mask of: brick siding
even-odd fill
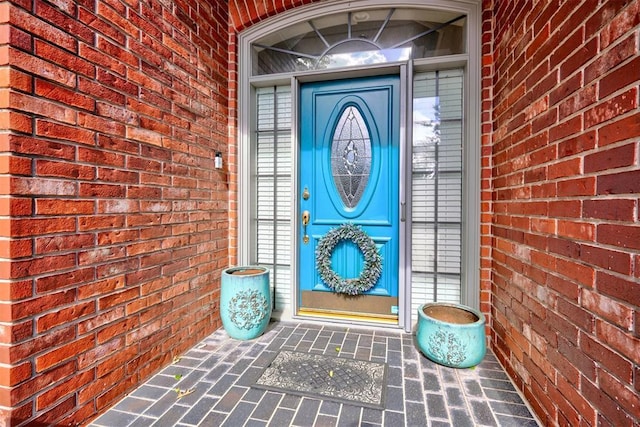
[[[66,424],[85,423],[218,326],[219,270],[237,261],[237,33],[259,21],[314,0],[200,2],[79,2],[20,0],[0,5],[1,38],[0,157],[0,414],[9,424]],[[631,425],[640,418],[640,254],[639,196],[640,192],[638,86],[640,72],[639,1],[526,2],[482,1],[481,307],[490,320],[492,347],[545,424]],[[213,170],[213,152],[223,151],[225,170]]]
[[[637,426],[640,421],[640,233],[639,212],[640,174],[640,113],[638,108],[640,72],[640,1],[589,1],[526,2],[485,1],[485,14],[491,10],[494,40],[483,53],[492,75],[492,84],[484,89],[492,92],[492,128],[484,133],[491,141],[493,240],[491,259],[493,349],[546,425],[594,425]]]
[[[141,381],[219,327],[219,271],[228,265],[229,187],[226,172],[213,169],[213,155],[218,150],[228,157],[228,47],[227,6],[221,2],[136,2],[102,1],[92,2],[21,0],[0,4],[1,35],[0,104],[0,192],[0,425],[69,425],[86,422],[137,386]]]

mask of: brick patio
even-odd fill
[[[125,398],[92,423],[94,427],[153,426],[373,426],[519,426],[539,426],[536,420],[491,351],[477,368],[457,369],[444,367],[431,362],[418,351],[412,335],[393,330],[352,328],[305,323],[279,323],[272,323],[263,337],[250,341],[231,340],[222,328],[215,332]],[[262,371],[280,349],[285,349],[388,363],[385,410],[379,410],[252,388]],[[194,391],[178,399],[178,391]]]

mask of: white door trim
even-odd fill
[[[297,77],[290,74],[251,77],[251,42],[284,26],[323,15],[361,8],[386,7],[405,7],[439,9],[467,14],[467,30],[466,40],[468,54],[415,60],[401,75],[408,76],[415,70],[439,68],[444,64],[465,63],[464,133],[465,144],[464,155],[466,177],[465,184],[463,243],[463,269],[462,302],[478,309],[480,297],[480,125],[480,76],[481,2],[476,0],[416,0],[412,1],[390,0],[336,0],[316,3],[290,10],[252,26],[239,34],[238,42],[237,155],[238,178],[237,199],[238,237],[237,258],[240,265],[252,262],[251,219],[251,161],[252,157],[251,138],[252,131],[250,119],[254,102],[252,87],[280,84],[291,85],[293,113],[297,114],[298,79],[319,78],[323,73],[300,73]],[[400,308],[400,325],[408,332],[411,328],[412,313],[406,311],[411,305],[411,294],[407,290],[410,283],[410,254],[406,248],[410,247],[410,239],[407,235],[406,223],[401,223],[401,238],[405,238],[404,263],[401,252],[400,272],[405,284],[400,284],[401,300],[406,309]],[[407,118],[411,100],[409,79],[405,80],[407,97],[405,103],[405,127],[411,118]],[[297,151],[298,118],[293,115],[292,148]],[[293,188],[298,189],[297,153],[293,162]],[[297,269],[297,248],[292,246],[292,269]],[[410,125],[401,135],[403,147],[410,138]],[[297,244],[298,221],[294,221],[292,240]],[[298,208],[296,199],[292,206],[292,214],[294,218]],[[283,319],[292,318],[292,313],[283,313]],[[407,186],[407,170],[401,172]],[[295,298],[292,291],[292,299],[290,307],[295,308]],[[406,151],[402,165],[407,169]],[[335,71],[347,75],[355,71]],[[292,278],[297,278],[297,271],[291,271]],[[381,69],[391,64],[381,64]],[[400,63],[390,65],[400,67]],[[401,194],[401,200],[407,197]]]

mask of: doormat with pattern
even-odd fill
[[[281,350],[270,364],[264,370],[254,386],[258,388],[288,393],[378,409],[384,409],[384,402],[387,377],[387,364],[374,362],[292,351]]]

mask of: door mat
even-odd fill
[[[363,406],[378,409],[384,409],[384,402],[387,377],[387,364],[374,362],[292,351],[281,350],[270,364],[264,370],[254,386],[258,388],[334,401],[359,406]]]

